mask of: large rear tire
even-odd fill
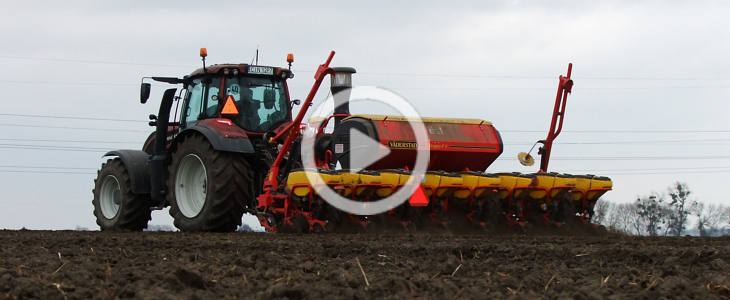
[[[183,138],[172,155],[172,159],[169,169],[167,185],[167,200],[171,207],[169,212],[174,219],[174,225],[182,231],[233,232],[241,223],[245,203],[249,203],[253,195],[251,167],[244,157],[235,153],[216,151],[202,135],[193,134]]]
[[[131,189],[131,181],[127,170],[119,158],[109,159],[103,164],[98,172],[95,180],[94,188],[92,192],[94,197],[92,201],[97,222],[101,230],[140,231],[147,227],[147,224],[151,218],[150,202],[150,196],[147,194],[134,194]]]

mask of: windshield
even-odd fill
[[[276,78],[240,77],[226,78],[225,92],[223,99],[230,95],[234,98],[240,111],[234,122],[246,130],[260,132],[265,132],[273,129],[280,124],[288,120],[289,114],[289,109],[286,96],[286,92],[280,79]]]
[[[217,117],[220,109],[219,105],[223,105],[217,98],[226,99],[229,94],[235,99],[240,114],[232,119],[236,124],[245,130],[259,132],[267,132],[289,119],[289,108],[285,90],[282,80],[275,78],[242,77],[226,78],[225,90],[222,97],[219,97],[219,88],[221,84],[221,77],[215,77],[207,80],[197,79],[192,81],[187,88],[184,109],[181,116],[181,124],[183,128],[194,125],[201,118]]]

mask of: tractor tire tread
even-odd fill
[[[114,158],[106,161],[97,172],[97,177],[94,181],[94,187],[92,190],[93,198],[92,202],[97,225],[104,231],[141,231],[146,228],[148,223],[151,219],[150,198],[149,194],[136,194],[132,192],[131,185],[131,179],[127,170],[119,158]],[[117,216],[112,219],[108,219],[103,215],[99,201],[99,196],[97,192],[100,190],[101,179],[108,174],[115,175],[119,181],[122,200]]]
[[[176,149],[172,154],[172,162],[169,167],[167,200],[171,207],[170,214],[174,219],[174,225],[182,231],[233,232],[240,226],[244,210],[244,206],[253,196],[252,182],[253,176],[249,162],[241,155],[228,152],[217,151],[212,146],[202,135],[193,134],[183,138]],[[175,199],[174,188],[176,165],[182,159],[181,154],[184,150],[192,148],[199,150],[201,158],[205,162],[210,184],[208,197],[199,215],[192,219],[199,219],[188,223],[177,206]]]

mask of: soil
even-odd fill
[[[100,298],[185,299],[280,298],[303,299],[402,299],[573,298],[577,299],[672,298],[717,299],[730,298],[730,238],[643,238],[609,235],[597,236],[454,234],[447,233],[353,234],[310,234],[306,235],[247,233],[213,234],[209,233],[151,232],[129,233],[55,231],[0,231],[0,298],[21,299],[77,299]]]

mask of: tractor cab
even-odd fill
[[[269,132],[276,132],[279,127],[283,127],[291,122],[291,105],[286,80],[292,78],[291,65],[293,61],[293,54],[286,55],[289,68],[284,68],[246,64],[218,64],[206,67],[205,62],[207,52],[206,48],[201,48],[200,55],[203,62],[203,67],[182,78],[168,77],[144,77],[141,87],[140,101],[145,104],[148,99],[151,87],[150,83],[143,82],[147,78],[160,82],[184,85],[177,99],[182,99],[182,107],[175,107],[176,114],[171,116],[176,119],[168,124],[173,128],[172,134],[194,126],[203,120],[216,119],[229,119],[231,123],[244,130],[247,136],[261,136]],[[150,125],[156,124],[157,116],[152,115]]]
[[[195,125],[200,120],[214,118],[228,118],[235,124],[246,131],[253,134],[272,131],[283,124],[291,121],[291,115],[289,97],[286,80],[292,77],[291,70],[273,67],[242,64],[222,64],[199,69],[185,78],[186,85],[182,108],[179,116],[182,129]]]

